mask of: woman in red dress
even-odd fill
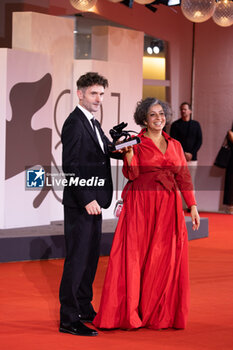
[[[182,206],[181,193],[190,209],[194,230],[198,229],[200,222],[192,187],[191,179],[180,143],[162,131],[166,123],[162,102],[152,98],[148,98],[138,103],[134,116],[135,122],[146,127],[139,134],[142,143],[127,149],[124,159],[123,173],[129,180],[123,192],[124,203],[114,237],[102,294],[99,311],[93,322],[96,327],[108,329],[116,328],[127,329],[133,329],[143,327],[158,329],[171,327],[176,328],[185,328],[187,320],[189,305],[188,252],[187,241],[187,233]]]

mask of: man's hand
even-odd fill
[[[85,207],[89,215],[97,215],[101,214],[101,208],[96,200],[91,201],[93,202],[88,203]]]
[[[189,161],[193,160],[192,159],[192,154],[187,152],[184,152],[186,160]]]

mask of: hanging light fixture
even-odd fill
[[[134,2],[135,2],[142,5],[150,4],[151,3],[155,1],[153,0],[134,0]]]
[[[82,11],[86,11],[90,9],[96,4],[97,0],[70,0],[71,5],[76,9]]]
[[[182,0],[181,3],[181,9],[183,13],[186,18],[193,22],[199,23],[203,22],[207,20],[213,15],[215,8],[215,0]]]
[[[215,11],[212,17],[214,22],[220,26],[225,27],[229,26],[233,24],[233,1],[227,0],[219,0],[218,2],[217,0]]]

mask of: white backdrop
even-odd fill
[[[142,75],[143,33],[125,29],[109,27],[93,27],[92,50],[94,60],[73,60],[73,19],[64,18],[29,12],[14,13],[13,22],[13,49],[0,49],[1,90],[5,93],[1,95],[0,118],[1,127],[0,176],[0,186],[2,197],[0,208],[0,228],[8,228],[44,225],[56,220],[63,220],[63,207],[56,197],[62,198],[62,191],[43,193],[25,190],[25,167],[29,165],[46,166],[61,165],[61,155],[60,132],[64,121],[77,103],[76,88],[76,81],[80,75],[90,71],[96,71],[105,76],[109,81],[109,87],[106,91],[103,107],[103,129],[108,137],[110,128],[118,122],[118,97],[114,97],[111,93],[120,94],[120,121],[128,122],[130,129],[136,129],[132,117],[136,103],[142,97]],[[113,217],[114,200],[110,209],[104,211],[104,219]],[[35,107],[41,99],[41,107]],[[10,122],[6,131],[6,120]],[[105,57],[101,54],[104,47]],[[5,181],[5,170],[8,175]],[[50,164],[43,164],[46,160]],[[10,93],[13,97],[10,102]]]

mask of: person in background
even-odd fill
[[[228,131],[228,142],[231,148],[231,155],[229,163],[226,169],[225,178],[224,190],[224,194],[223,205],[224,203],[227,207],[226,208],[226,212],[229,214],[233,214],[233,126],[232,124],[232,129]]]
[[[189,305],[188,248],[188,241],[186,224],[182,207],[181,192],[191,212],[193,229],[198,230],[200,223],[191,178],[183,150],[179,142],[171,137],[163,131],[166,121],[163,103],[155,98],[147,98],[138,103],[134,116],[135,123],[144,127],[138,136],[142,142],[125,150],[123,173],[129,180],[124,189],[122,195],[124,202],[114,237],[102,294],[99,311],[93,322],[96,327],[107,328],[135,329],[145,327],[153,329],[172,328],[186,328]]]
[[[185,157],[188,164],[192,179],[194,186],[195,184],[195,179],[197,167],[197,154],[202,144],[202,134],[201,127],[198,121],[192,120],[191,117],[192,112],[190,104],[186,102],[182,102],[180,108],[181,118],[173,122],[171,126],[170,132],[170,136],[174,138],[180,142],[184,151]]]

